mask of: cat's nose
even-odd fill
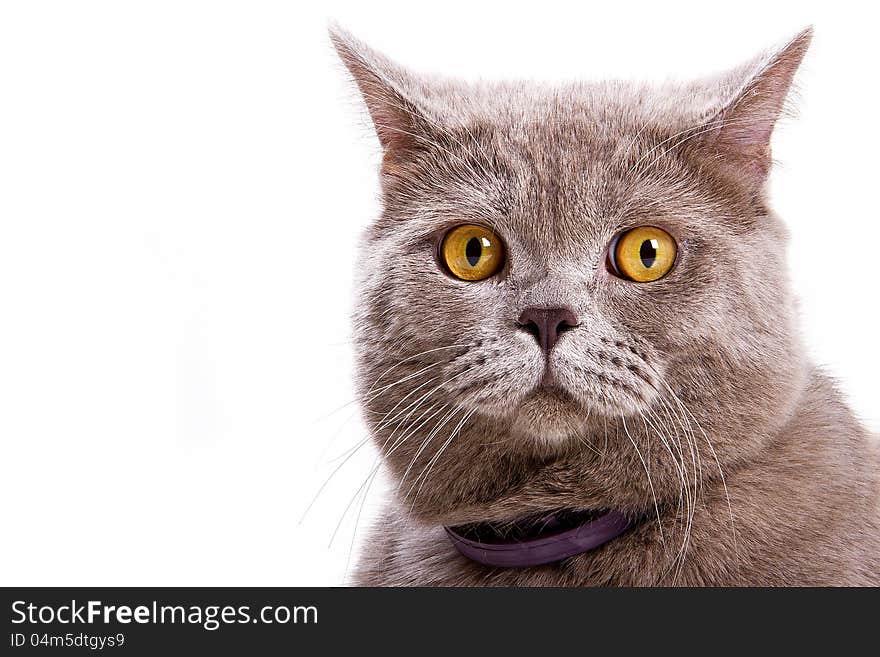
[[[565,330],[577,326],[579,323],[573,311],[567,308],[543,308],[531,307],[525,309],[521,314],[518,320],[518,324],[533,335],[546,354],[550,352],[556,343],[561,333]]]

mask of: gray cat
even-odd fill
[[[807,29],[784,47],[712,80],[657,86],[613,82],[548,86],[526,83],[473,84],[411,74],[338,29],[332,29],[333,44],[361,90],[382,146],[382,213],[363,237],[354,323],[359,396],[366,421],[397,491],[363,548],[355,582],[365,585],[880,585],[880,491],[877,447],[841,399],[832,381],[805,358],[785,267],[786,230],[770,208],[765,189],[771,164],[770,137],[812,33]]]

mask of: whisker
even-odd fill
[[[398,367],[410,361],[428,354],[443,350],[469,347],[470,345],[466,343],[461,343],[429,349],[407,357],[387,369],[377,377],[375,382],[365,394],[368,395],[372,392],[375,387],[384,377],[386,375]]]
[[[465,424],[476,411],[476,409],[468,410],[453,430],[450,435],[437,452],[420,475],[414,480],[413,484],[407,494],[407,497],[411,491],[413,486],[422,478],[422,480],[412,502],[411,509],[414,507],[421,490],[428,478],[432,469],[443,453],[461,431]]]
[[[692,507],[692,502],[683,463],[683,453],[681,456],[681,463],[676,457],[666,437],[660,429],[648,418],[644,414],[639,412],[645,426],[646,433],[648,433],[648,424],[650,424],[656,435],[660,438],[661,442],[671,458],[675,466],[678,473],[680,483],[679,500],[676,516],[679,519],[682,515],[682,508],[685,501],[688,511],[685,515],[690,518],[689,512]],[[683,540],[678,552],[672,563],[675,563],[682,559],[687,547],[687,530],[685,529]],[[673,586],[677,578],[678,572],[673,578]],[[682,519],[682,525],[687,524]]]
[[[657,379],[664,387],[672,399],[682,412],[683,416],[688,423],[693,420],[703,437],[711,452],[719,474],[726,499],[730,521],[734,551],[738,553],[736,534],[735,520],[726,479],[715,449],[709,437],[697,419],[675,392],[671,388],[664,378],[659,376],[655,369],[649,365],[648,367],[653,371]]]
[[[458,411],[461,410],[461,406],[456,406],[442,418],[438,422],[424,440],[411,460],[409,465],[400,480],[397,488],[398,492],[408,476],[420,456],[427,447],[430,442]]]
[[[625,417],[621,416],[624,430],[635,450],[644,468],[653,499],[656,516],[660,533],[661,542],[665,547],[665,541],[661,519],[656,495],[650,474],[648,466],[639,449],[635,441],[632,437],[627,427]]]

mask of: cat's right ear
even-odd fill
[[[330,24],[329,34],[336,51],[357,84],[370,115],[383,151],[383,170],[392,169],[410,153],[419,146],[419,142],[424,139],[425,129],[428,123],[425,110],[420,104],[418,97],[417,84],[410,74],[381,54],[375,51],[338,26]]]

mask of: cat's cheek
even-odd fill
[[[576,400],[583,408],[585,413],[593,413],[608,417],[615,417],[637,415],[649,409],[657,395],[656,385],[651,385],[647,379],[651,377],[642,370],[637,374],[638,366],[627,363],[623,357],[613,356],[608,360],[621,363],[612,369],[603,362],[586,359],[575,362],[559,363],[555,368],[557,384]]]
[[[540,383],[544,373],[544,361],[527,345],[493,344],[483,352],[469,353],[464,363],[457,363],[460,373],[455,377],[445,389],[447,400],[471,408],[485,416],[500,420],[510,420],[516,413],[523,402]]]

